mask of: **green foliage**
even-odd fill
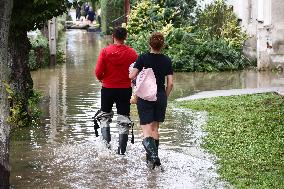
[[[171,19],[175,16],[172,14],[169,15],[165,13],[166,9],[161,7],[159,4],[154,3],[150,0],[142,1],[133,7],[129,17],[129,21],[127,27],[129,35],[127,42],[130,45],[134,48],[140,53],[144,52],[149,49],[148,44],[148,40],[150,33],[154,31],[158,31],[162,32],[166,36],[170,35],[169,34],[174,28]]]
[[[209,114],[209,119],[207,125],[203,127],[208,134],[204,140],[204,147],[214,154],[218,157],[217,163],[221,165],[219,170],[222,176],[227,180],[236,188],[253,188],[258,189],[263,188],[282,188],[284,183],[283,181],[284,169],[284,158],[283,154],[284,144],[283,140],[284,136],[284,98],[276,94],[268,93],[269,94],[250,95],[227,97],[221,97],[210,99],[192,101],[184,102],[181,106],[199,111],[207,111]]]
[[[28,65],[31,71],[32,70],[36,70],[43,67],[47,66],[49,64],[50,58],[49,48],[48,39],[44,36],[43,36],[41,32],[36,32],[38,33],[34,36],[29,38],[32,47],[29,53],[29,58]]]
[[[66,41],[65,28],[66,30],[65,26],[66,14],[63,15],[57,18],[58,23],[57,26],[58,32],[57,49],[56,56],[56,60],[57,64],[61,64],[66,62],[65,55],[64,51],[61,49],[62,43],[64,47],[65,44],[66,46]]]
[[[48,39],[39,31],[38,31],[36,35],[29,38],[30,40],[31,46],[32,46],[29,54],[29,58],[28,65],[30,69],[31,70],[35,70],[48,66],[50,61],[50,55]],[[65,62],[65,56],[63,50],[61,50],[59,45],[57,45],[57,49],[56,58],[58,64],[66,63]],[[62,24],[64,18],[60,18],[58,22],[59,27],[58,29],[59,35],[59,39],[58,41],[64,36],[63,31],[64,31],[64,27]]]
[[[39,92],[33,91],[28,100],[28,109],[25,109],[25,107],[22,101],[12,89],[10,85],[7,82],[3,81],[3,83],[8,94],[8,98],[10,103],[10,115],[7,120],[12,126],[14,128],[29,126],[38,124],[40,120],[41,110],[40,112],[39,105],[41,95]]]
[[[149,33],[145,32],[141,32],[141,33],[130,35],[127,40],[127,44],[131,46],[140,54],[142,54],[142,53],[147,51],[148,49],[148,43]]]
[[[222,38],[224,40],[229,43],[230,46],[242,49],[244,41],[247,37],[245,33],[242,31],[240,26],[239,26],[237,17],[233,11],[230,6],[228,6],[224,0],[216,0],[216,1],[206,6],[205,10],[204,10],[197,15],[197,20],[196,27],[199,31],[200,34],[203,39],[209,39],[214,38],[218,39]]]
[[[37,64],[36,55],[34,50],[32,48],[29,53],[29,56],[28,65],[30,69],[31,70],[35,70],[39,68],[39,64]]]
[[[57,17],[57,27],[58,35],[59,37],[57,38],[60,38],[66,30],[65,25],[65,21],[67,20],[67,16],[68,15],[64,14],[61,16]]]
[[[12,13],[11,22],[11,27],[10,29],[14,36],[15,35],[16,35],[18,31],[29,31],[39,29],[41,29],[45,22],[53,17],[55,17],[61,15],[65,12],[67,11],[68,5],[65,0],[24,0],[26,1],[20,0],[14,0],[14,4]]]
[[[66,60],[65,57],[64,51],[59,48],[58,47],[56,54],[56,62],[57,64],[61,64],[65,63]]]
[[[179,27],[183,25],[186,25],[193,20],[193,15],[195,11],[194,11],[197,4],[197,1],[195,0],[174,0],[176,1],[170,0],[153,0],[151,1],[165,8],[164,15],[165,13],[165,18],[168,18],[168,16],[175,27]]]
[[[31,117],[31,123],[32,125],[36,125],[40,123],[40,117],[42,114],[42,113],[39,106],[41,98],[42,98],[42,94],[39,92],[35,90],[33,90],[32,94],[29,98],[28,103],[28,108],[29,108],[28,112],[30,113]]]
[[[240,70],[250,66],[249,60],[239,51],[235,49],[230,47],[227,42],[221,39],[213,39],[209,41],[200,42],[196,39],[194,35],[188,34],[181,39],[182,43],[178,44],[174,44],[167,52],[171,57],[173,61],[173,66],[175,70],[180,71],[204,71],[208,72],[215,71],[236,70]]]
[[[32,44],[32,49],[41,48],[48,48],[49,45],[48,40],[45,36],[43,36],[41,32],[37,32],[36,36],[35,37],[31,37],[30,40],[31,46]]]
[[[34,31],[37,29],[41,29],[46,23],[46,22],[54,17],[57,17],[67,12],[69,8],[74,7],[78,4],[82,4],[83,0],[74,0],[70,2],[66,0],[13,0],[13,7],[11,19],[10,29],[10,33],[16,36],[20,32],[26,31],[26,32],[30,31]]]
[[[146,33],[144,32],[156,31],[160,29],[165,25],[167,24],[167,20],[169,20],[171,16],[167,18],[165,18],[165,8],[160,7],[160,5],[152,3],[150,0],[146,0],[139,3],[132,9],[129,17],[129,21],[127,27],[128,32],[131,36],[132,34],[136,35]]]
[[[220,0],[216,1],[216,5],[212,4],[211,6],[216,7],[218,14],[217,19],[222,18],[219,22],[223,27],[219,35],[211,35],[211,29],[207,28],[215,28],[214,22],[205,22],[206,17],[215,17],[214,12],[212,13],[211,9],[206,9],[198,14],[198,25],[190,26],[187,24],[177,27],[180,14],[178,14],[174,11],[168,11],[169,7],[173,7],[182,1],[161,1],[145,0],[138,3],[132,9],[127,27],[129,34],[127,42],[132,47],[137,50],[138,53],[142,53],[148,50],[148,38],[152,32],[157,31],[163,33],[166,39],[166,46],[163,52],[173,59],[173,66],[175,71],[215,71],[236,70],[243,69],[251,65],[250,61],[244,57],[241,50],[242,44],[245,38],[245,34],[241,32],[240,28],[237,24],[237,19],[233,12]],[[191,5],[188,9],[193,9],[194,1],[184,1],[187,6]],[[200,23],[205,23],[199,27]],[[223,13],[220,7],[224,9]],[[177,10],[173,8],[170,10]]]
[[[102,28],[103,32],[109,34],[110,34],[113,26],[112,23],[112,21],[124,15],[124,0],[100,0],[101,10]]]

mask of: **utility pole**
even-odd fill
[[[130,0],[124,0],[124,10],[125,14],[124,12],[125,16],[125,22],[127,25],[128,19],[128,17],[130,13]]]
[[[54,16],[52,19],[48,21],[49,36],[49,40],[50,56],[50,65],[55,65],[56,63],[56,44],[57,34],[56,19]]]

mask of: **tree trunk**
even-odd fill
[[[28,98],[32,95],[33,89],[33,83],[29,67],[28,66],[28,61],[29,53],[31,46],[29,40],[27,36],[27,31],[23,31],[13,28],[12,31],[16,31],[16,35],[10,31],[9,42],[9,55],[11,56],[11,60],[10,64],[11,68],[11,74],[9,82],[14,93],[16,97],[16,103],[20,102],[21,106],[21,111],[27,113],[26,121],[29,123],[31,118],[29,113],[28,106]],[[11,105],[13,106],[15,102],[13,100]]]
[[[8,81],[9,77],[8,58],[7,53],[8,55],[8,41],[10,24],[10,20],[12,9],[13,0],[0,0],[0,47],[1,45],[0,52],[0,109],[0,188],[7,189],[9,188],[9,178],[10,174],[9,157],[9,146],[10,132],[10,128],[6,120],[9,114],[9,107],[7,95],[5,88],[2,81]]]

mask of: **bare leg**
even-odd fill
[[[141,125],[143,132],[144,139],[143,140],[143,145],[146,151],[146,160],[147,164],[151,166],[153,168],[155,168],[155,166],[159,166],[161,165],[160,160],[158,156],[158,149],[159,135],[158,131],[159,127],[159,123],[157,122],[152,122],[152,123],[144,125]]]
[[[159,139],[159,123],[157,122],[152,122],[152,123],[144,125],[141,125],[141,127],[143,132],[143,136],[144,138],[148,137],[152,137],[157,140]]]
[[[159,140],[159,122],[155,122],[157,121],[151,123],[152,125],[152,136],[155,140]]]
[[[152,128],[152,123],[149,124],[143,125],[141,125],[141,126],[143,133],[143,138],[150,137],[152,137],[152,131],[153,133]]]

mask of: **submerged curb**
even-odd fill
[[[200,92],[193,95],[187,97],[181,98],[176,99],[176,101],[184,101],[201,99],[217,97],[226,96],[244,95],[249,94],[255,94],[271,92],[275,92],[279,94],[280,95],[284,96],[284,87],[270,87],[268,88],[262,88],[244,89],[238,89],[224,90],[206,91]]]

